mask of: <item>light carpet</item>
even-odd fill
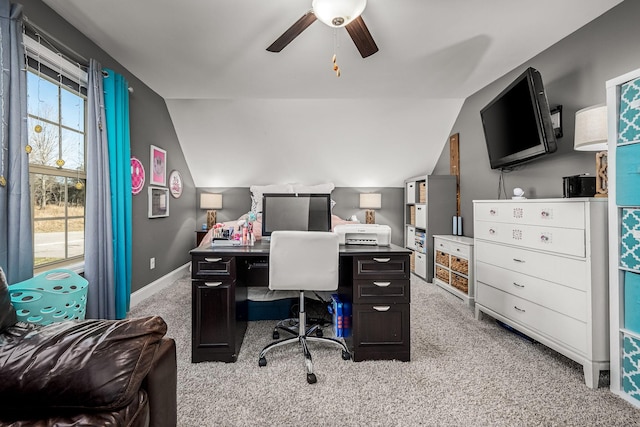
[[[340,349],[310,342],[318,383],[307,385],[302,353],[294,346],[280,347],[267,354],[268,366],[258,367],[258,353],[270,341],[273,321],[250,321],[237,363],[206,362],[191,364],[191,282],[187,276],[131,309],[130,316],[161,315],[168,324],[168,336],[176,339],[178,364],[178,426],[535,426],[640,426],[640,411],[608,390],[608,375],[602,375],[600,388],[594,391],[586,387],[581,366],[538,343],[532,343],[500,327],[488,315],[481,321],[474,320],[473,311],[453,295],[412,275],[411,286],[411,362],[383,361],[352,362],[342,360]]]

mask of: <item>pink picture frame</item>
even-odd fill
[[[150,185],[166,186],[166,174],[167,156],[166,151],[156,146],[152,145],[150,147]]]

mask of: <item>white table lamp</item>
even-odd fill
[[[576,112],[575,124],[574,149],[578,151],[596,151],[596,197],[608,197],[607,174],[607,155],[608,145],[607,108],[605,104],[585,108]]]
[[[361,193],[360,196],[360,209],[366,209],[365,217],[367,224],[375,224],[375,213],[374,209],[381,209],[381,193]]]
[[[211,229],[216,223],[216,209],[222,209],[222,194],[210,193],[201,193],[200,200],[200,209],[207,209],[207,230]]]

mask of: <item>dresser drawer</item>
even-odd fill
[[[503,203],[479,203],[475,204],[474,217],[475,220],[495,222],[506,222],[518,224],[524,224],[555,227],[585,229],[585,215],[583,203],[553,202],[534,202],[530,203],[514,202],[505,202]]]
[[[480,241],[476,241],[475,248],[476,265],[482,262],[543,279],[580,290],[586,291],[589,280],[586,261],[533,251]]]
[[[532,329],[563,345],[568,346],[584,355],[587,350],[587,332],[586,323],[577,320],[531,302],[494,288],[483,283],[477,281],[476,294],[476,303],[484,306],[524,326]]]
[[[450,251],[450,242],[434,237],[434,249],[437,250],[449,253]]]
[[[355,257],[354,280],[365,279],[408,279],[410,271],[409,260],[409,255],[381,255],[379,256],[371,256]]]
[[[474,228],[475,238],[482,239],[529,248],[581,257],[585,257],[585,233],[584,229],[575,229],[513,224],[496,222],[480,221],[476,221]]]
[[[483,263],[476,262],[476,280],[513,295],[584,322],[587,322],[587,296],[585,292],[506,269]]]
[[[470,246],[468,245],[460,244],[455,242],[451,242],[449,243],[450,247],[449,252],[450,252],[452,256],[457,256],[467,258],[469,258],[470,254]]]
[[[222,279],[224,278],[235,279],[235,257],[221,257],[213,255],[192,255],[192,279],[207,280],[213,278]]]
[[[410,301],[410,283],[408,279],[392,279],[390,280],[354,280],[353,284],[354,290],[354,303],[409,303]]]

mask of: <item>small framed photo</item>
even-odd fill
[[[148,187],[148,218],[169,217],[169,188]]]
[[[166,151],[151,144],[150,149],[151,177],[150,181],[150,185],[155,185],[166,186],[166,174],[167,156]]]

